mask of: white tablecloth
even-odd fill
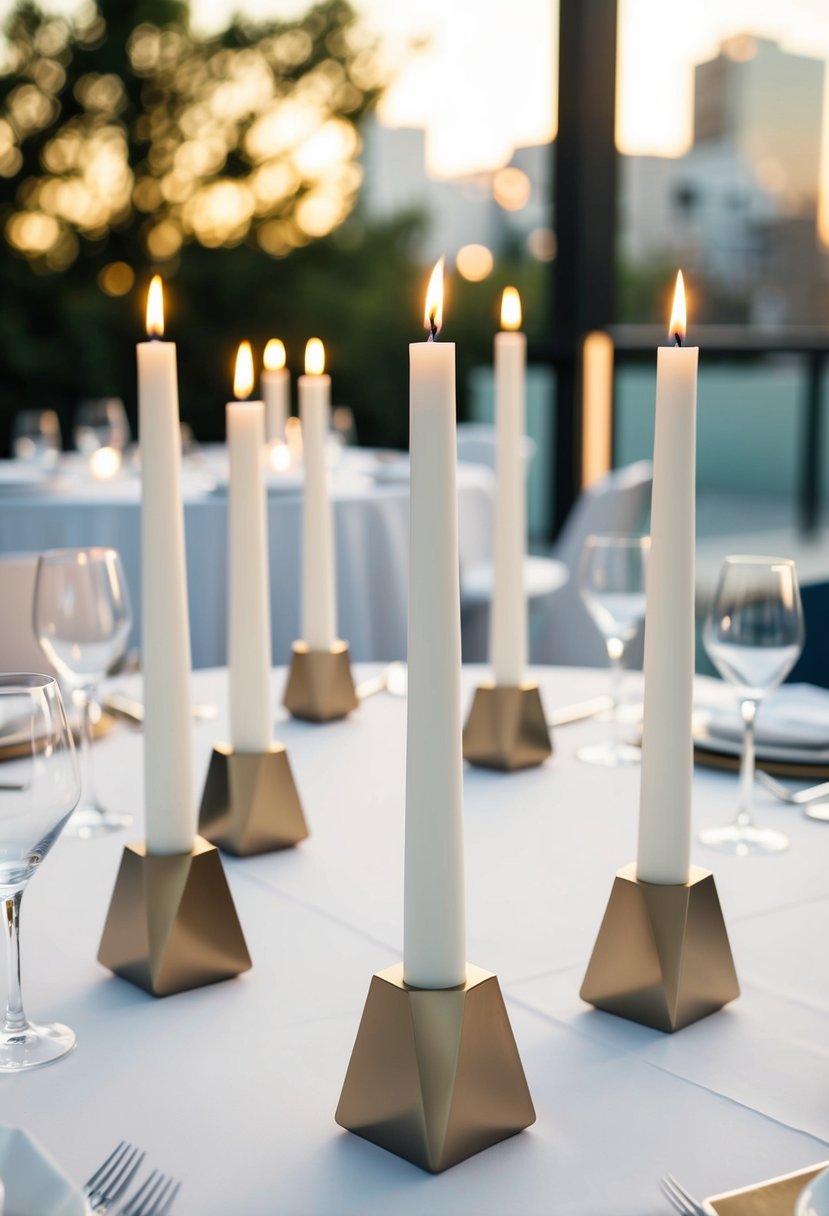
[[[405,702],[378,695],[345,722],[322,727],[279,720],[278,735],[287,743],[312,834],[297,850],[224,864],[254,961],[253,971],[231,982],[157,1001],[104,971],[94,957],[123,843],[139,833],[86,843],[61,839],[23,901],[25,990],[30,1017],[62,1018],[79,1032],[74,1055],[35,1074],[0,1079],[0,1122],[18,1122],[33,1132],[74,1177],[83,1179],[121,1136],[145,1147],[152,1164],[185,1180],[177,1216],[424,1216],[665,1216],[656,1179],[669,1169],[702,1196],[827,1159],[829,1142],[829,829],[758,793],[758,815],[791,835],[792,849],[781,856],[737,859],[694,848],[694,861],[714,868],[744,994],[724,1011],[669,1037],[582,1005],[577,993],[616,870],[634,856],[639,772],[586,767],[574,758],[574,747],[608,729],[597,720],[559,730],[553,759],[540,769],[507,776],[468,769],[465,776],[469,960],[498,973],[538,1114],[535,1127],[435,1178],[335,1126],[333,1116],[372,972],[398,961],[401,949]],[[112,804],[138,813],[141,806],[141,736],[124,727],[96,746],[102,795]],[[694,776],[696,827],[720,822],[733,814],[737,778],[699,769]],[[548,710],[605,690],[605,673],[549,669],[539,673]],[[215,722],[195,724],[195,765],[200,788],[217,731]],[[198,699],[223,697],[225,675],[206,671],[193,678]],[[465,672],[465,697],[482,673]],[[274,673],[275,698],[285,673]]]
[[[331,472],[337,549],[337,575],[340,635],[349,641],[353,658],[365,660],[405,659],[407,617],[408,480],[377,482],[371,474],[376,467],[374,453],[348,449],[340,465]],[[0,499],[0,553],[98,545],[115,547],[121,554],[132,598],[135,623],[130,644],[140,645],[140,482],[134,473],[106,483],[64,476],[52,486],[30,492],[4,493]],[[226,591],[227,493],[206,490],[204,479],[227,465],[224,455],[208,450],[207,470],[185,467],[183,483],[193,666],[199,668],[226,663]],[[300,600],[301,492],[297,489],[268,495],[273,661],[288,662],[292,642],[300,636]],[[462,465],[458,473],[459,523],[462,562],[474,564],[491,553],[493,474],[480,466]]]

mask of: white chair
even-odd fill
[[[33,634],[33,599],[38,553],[9,553],[0,555],[0,672],[30,672],[53,675],[54,671]]]
[[[569,580],[551,603],[549,612],[533,633],[532,660],[537,663],[588,666],[606,666],[608,662],[606,645],[583,604],[578,587],[578,569],[585,538],[591,534],[647,532],[652,482],[652,466],[650,461],[642,461],[611,472],[582,493],[570,513],[551,555],[563,563],[570,573]],[[628,646],[626,661],[628,666],[641,666],[641,636]]]

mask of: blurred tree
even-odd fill
[[[141,336],[144,289],[150,273],[158,268],[169,282],[169,332],[179,342],[183,415],[204,439],[221,436],[234,344],[244,335],[261,344],[272,335],[284,337],[292,365],[299,371],[306,336],[318,332],[329,348],[336,398],[353,404],[362,438],[373,443],[405,441],[406,339],[418,336],[418,272],[411,253],[417,217],[369,228],[354,211],[361,178],[359,124],[384,84],[376,48],[364,35],[347,0],[323,0],[298,21],[253,25],[238,18],[219,36],[200,40],[191,32],[184,0],[97,0],[76,23],[42,13],[31,0],[22,0],[6,24],[5,70],[0,78],[0,227],[4,237],[0,343],[5,427],[17,407],[44,404],[59,408],[65,431],[70,409],[84,396],[120,394],[134,415],[134,341]],[[398,316],[389,313],[389,301],[403,300]]]

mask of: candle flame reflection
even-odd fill
[[[254,381],[253,359],[250,341],[242,341],[238,348],[235,366],[233,391],[237,400],[243,400],[249,397],[253,389]]]
[[[507,285],[503,291],[501,307],[501,329],[514,331],[520,329],[522,318],[522,310],[520,296],[516,288]]]
[[[442,327],[443,317],[444,275],[445,258],[441,257],[436,264],[432,272],[427,289],[424,313],[424,325],[430,331],[429,340],[434,340]]]
[[[305,373],[308,375],[323,375],[325,368],[325,352],[323,342],[318,338],[312,338],[307,341],[305,356]]]
[[[686,336],[686,303],[684,283],[682,271],[678,270],[669,331],[669,336],[676,340],[676,344],[681,346]]]
[[[164,316],[163,289],[161,276],[157,274],[151,280],[148,292],[146,315],[146,326],[147,334],[151,337],[161,337],[164,333]]]
[[[265,369],[269,371],[279,370],[284,368],[286,364],[286,350],[283,342],[279,339],[274,338],[269,340],[265,347],[263,358],[263,364]]]

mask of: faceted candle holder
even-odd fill
[[[326,722],[344,717],[358,706],[358,701],[351,672],[348,645],[342,641],[335,642],[329,651],[312,651],[302,640],[293,644],[292,660],[283,702],[292,716],[315,722]]]
[[[202,797],[199,825],[200,834],[224,851],[237,856],[248,856],[291,847],[308,837],[309,833],[285,746],[275,742],[266,753],[237,753],[229,744],[218,743],[214,747]]]
[[[339,1125],[428,1171],[438,1173],[532,1125],[536,1116],[496,976],[469,964],[465,984],[449,989],[417,989],[404,984],[402,963],[373,976],[335,1118]]]
[[[534,683],[526,683],[519,686],[498,686],[488,683],[477,687],[463,735],[463,753],[466,760],[474,766],[510,771],[541,765],[552,753],[553,748],[538,686]]]

